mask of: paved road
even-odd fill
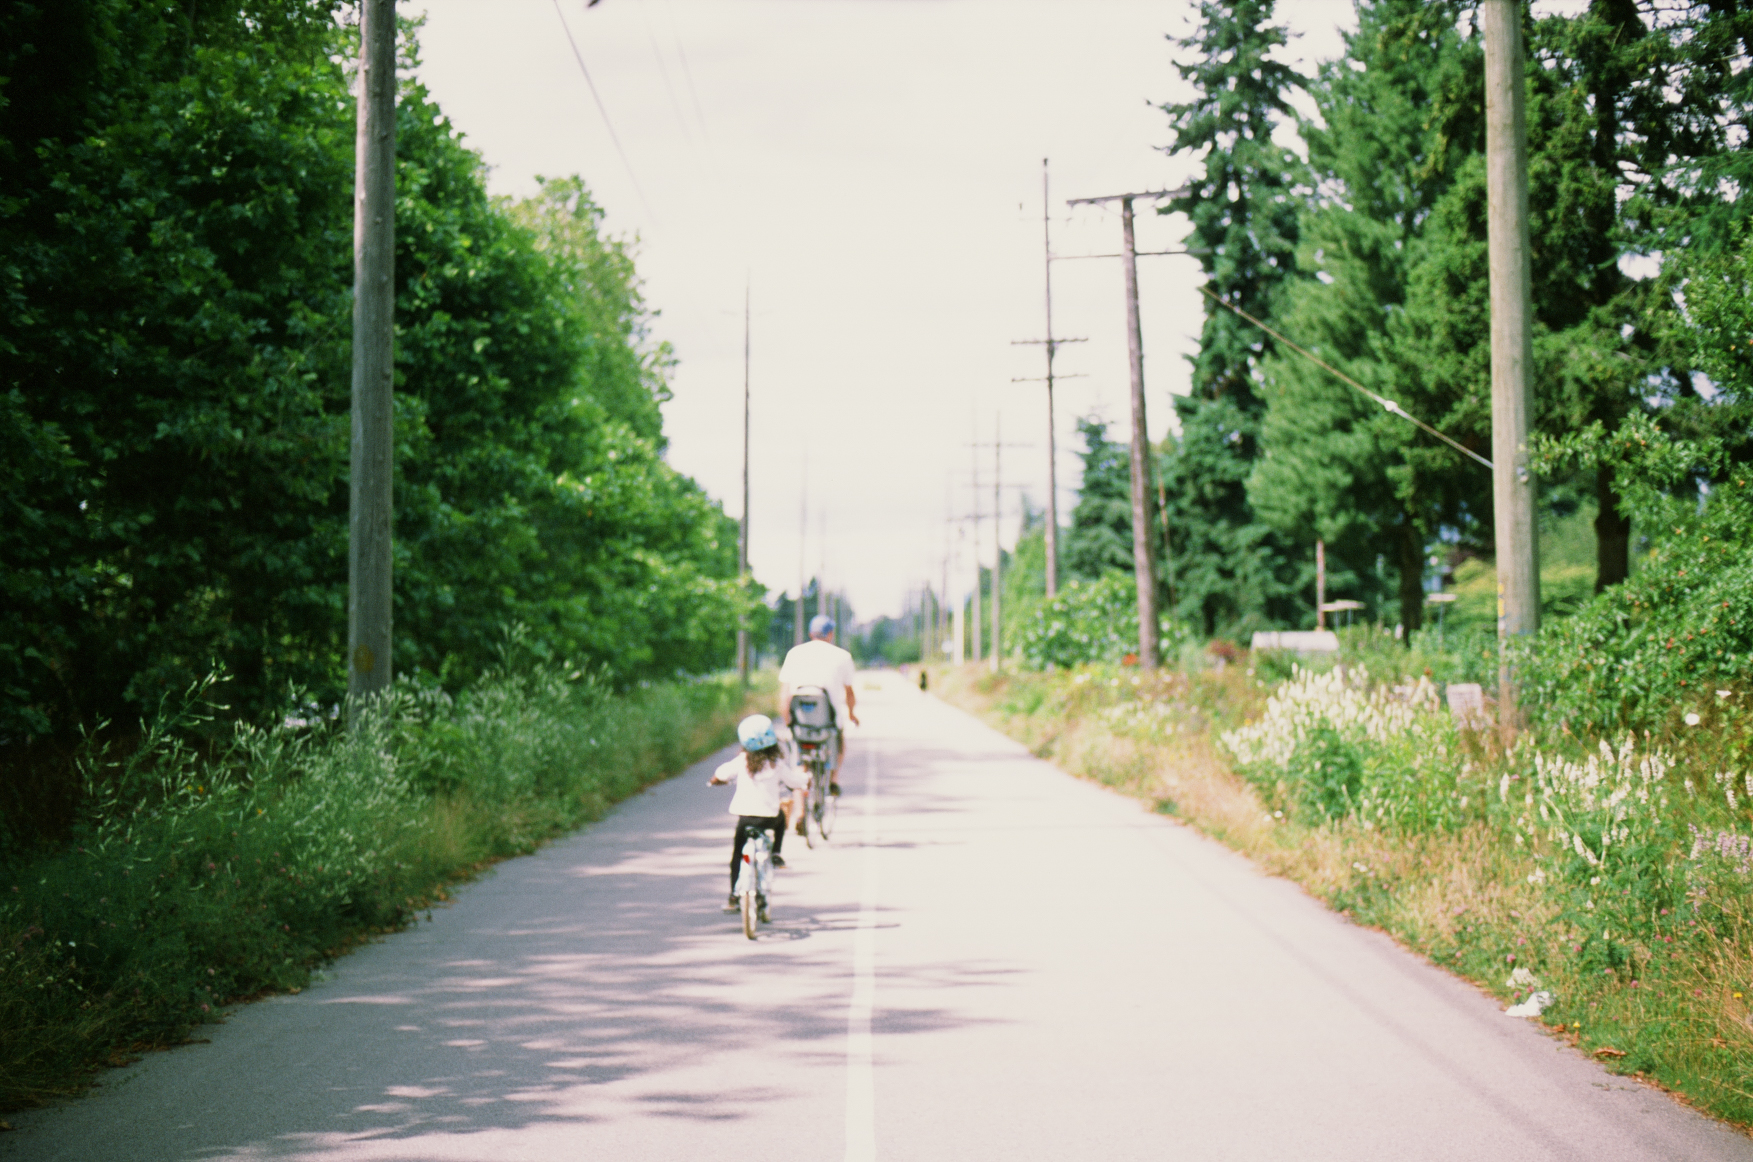
[[[1753,1142],[1598,1068],[1459,983],[1179,826],[1061,773],[975,722],[897,683],[864,693],[836,844],[812,852],[795,844],[775,889],[773,926],[754,944],[721,912],[730,826],[724,790],[704,786],[705,764],[628,802],[600,825],[495,871],[417,928],[347,957],[311,990],[241,1009],[204,1044],[149,1057],[72,1106],[25,1115],[0,1140],[0,1160],[463,1160],[469,1162],[576,1159],[1142,1159],[1547,1160],[1753,1159]]]

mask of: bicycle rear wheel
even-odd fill
[[[758,912],[756,893],[752,891],[743,892],[740,898],[742,923],[745,936],[751,940],[756,940]]]
[[[824,772],[815,817],[818,830],[823,840],[828,840],[835,825],[838,797],[828,793],[828,780],[831,776],[829,772]]]

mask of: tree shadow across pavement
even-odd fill
[[[724,796],[701,787],[709,762],[632,799],[588,831],[501,866],[424,924],[348,956],[308,991],[240,1009],[207,1045],[185,1047],[108,1076],[104,1089],[62,1108],[33,1114],[0,1142],[2,1159],[196,1159],[485,1157],[457,1139],[480,1135],[481,1148],[511,1132],[546,1140],[619,1119],[729,1124],[801,1095],[836,1108],[841,1101],[861,849],[852,842],[800,854],[775,886],[774,921],[754,943],[743,939],[737,918],[723,913],[729,825]],[[944,1007],[883,1011],[881,1031],[887,1038],[969,1023]],[[930,985],[986,986],[1011,969],[995,964],[933,965]],[[762,1070],[749,1071],[750,1049],[761,1054]],[[900,922],[878,912],[879,928]]]

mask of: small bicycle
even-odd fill
[[[750,941],[757,938],[757,922],[768,922],[767,893],[771,884],[773,869],[771,856],[772,842],[766,830],[759,830],[744,843],[736,886],[736,894],[739,900],[744,934]]]

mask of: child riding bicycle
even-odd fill
[[[730,896],[725,911],[736,912],[740,906],[736,893],[737,882],[743,849],[751,837],[762,831],[774,832],[773,866],[785,866],[778,853],[786,828],[780,805],[784,789],[797,789],[808,781],[784,755],[771,719],[763,715],[753,715],[740,722],[737,733],[744,753],[724,763],[713,774],[708,784],[721,785],[735,780],[736,788],[728,812],[738,817],[730,865]],[[764,896],[759,899],[761,918],[765,919],[766,901]]]

